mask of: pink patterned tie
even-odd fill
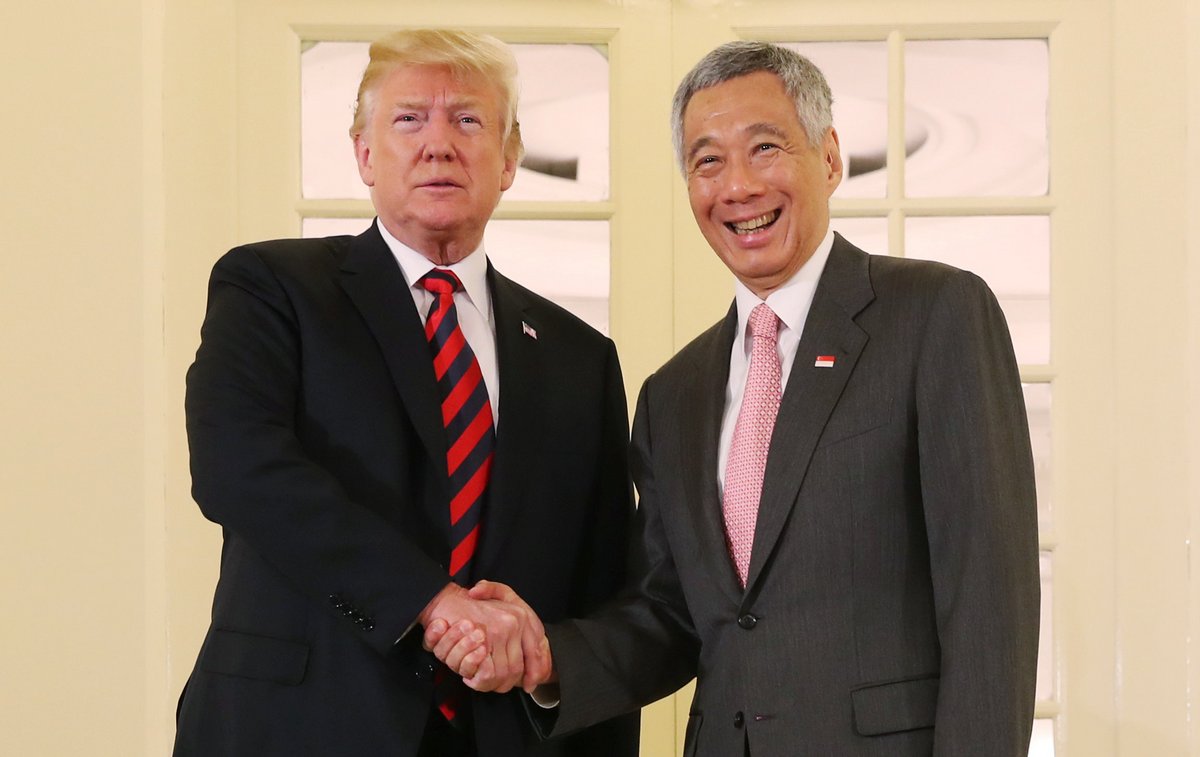
[[[743,396],[729,452],[723,491],[723,510],[728,546],[742,586],[746,585],[756,522],[770,442],[781,399],[781,364],[777,348],[779,319],[765,303],[755,306],[748,320],[753,343]]]

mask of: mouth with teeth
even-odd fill
[[[738,235],[746,235],[751,234],[769,227],[777,221],[781,214],[781,210],[777,209],[754,218],[742,221],[732,222],[727,222],[724,224],[729,230]]]

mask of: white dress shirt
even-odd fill
[[[735,282],[735,297],[738,314],[737,334],[731,350],[730,365],[718,450],[718,492],[723,495],[723,485],[728,456],[744,390],[752,346],[752,339],[747,328],[751,310],[764,301],[781,321],[777,346],[781,361],[781,390],[785,389],[815,292],[832,246],[834,232],[830,229],[809,260],[786,282],[762,300],[740,281]]]
[[[423,324],[435,297],[418,283],[423,276],[436,267],[443,267],[453,272],[462,283],[464,289],[453,294],[460,327],[479,364],[492,409],[494,425],[498,427],[499,401],[499,381],[494,319],[486,277],[487,259],[482,245],[457,263],[449,266],[438,266],[423,255],[405,245],[390,234],[380,222],[375,220],[381,235],[399,264]]]

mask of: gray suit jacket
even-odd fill
[[[550,637],[563,693],[554,732],[564,732],[652,701],[698,677],[687,733],[685,755],[738,756],[747,742],[753,756],[837,755],[1015,757],[1027,751],[1033,714],[1039,611],[1038,539],[1032,460],[1019,375],[1003,314],[985,283],[971,274],[938,264],[867,255],[838,236],[817,289],[781,406],[768,459],[747,588],[741,590],[726,549],[716,480],[718,437],[737,311],[702,334],[646,381],[634,423],[632,463],[640,500],[633,580],[620,601],[598,615],[551,628]],[[834,367],[814,366],[817,355],[835,355]]]

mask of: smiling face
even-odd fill
[[[723,262],[751,291],[763,298],[787,281],[812,255],[829,228],[829,199],[842,177],[842,164],[836,132],[831,128],[823,137],[819,147],[812,147],[800,122],[793,102],[777,75],[761,70],[696,92],[688,103],[683,116],[683,159],[691,207],[701,232]]]
[[[371,109],[365,130],[355,137],[354,144],[360,177],[369,188],[379,220],[393,236],[439,265],[456,263],[479,246],[485,226],[503,191],[510,187],[516,170],[516,155],[506,156],[503,143],[505,131],[500,91],[480,74],[458,74],[445,66],[400,66],[386,76],[370,96]]]

